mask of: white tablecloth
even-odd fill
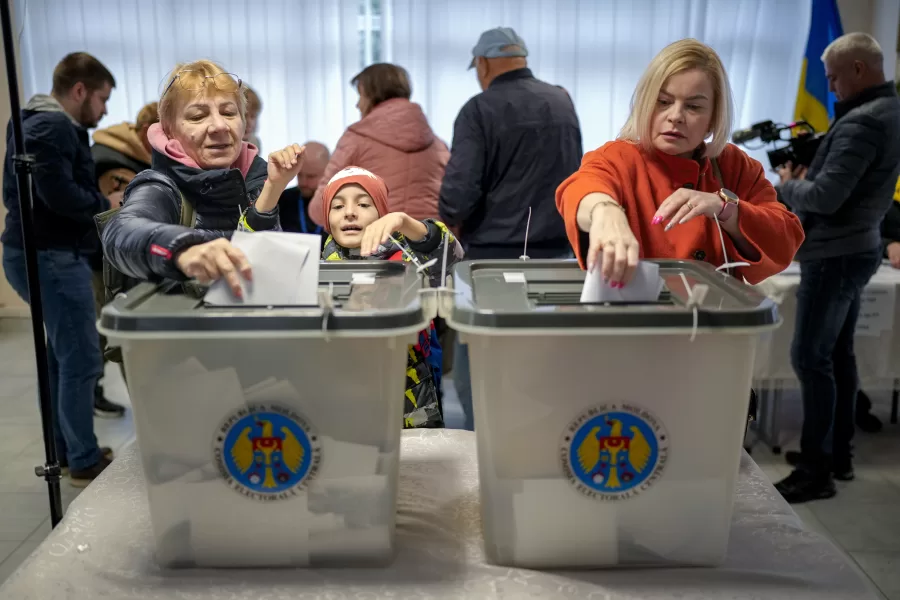
[[[862,325],[856,330],[855,347],[860,378],[866,389],[893,389],[895,380],[900,378],[900,333],[894,333],[900,330],[900,271],[884,264],[868,284],[861,313],[867,313],[861,319]],[[757,349],[754,377],[759,382],[779,381],[780,387],[797,387],[798,383],[791,365],[790,352],[796,317],[796,291],[800,281],[799,266],[795,264],[785,272],[768,279],[758,285],[757,289],[777,302],[784,324],[773,333],[764,337]],[[889,329],[862,331],[861,326],[891,324]]]
[[[451,430],[405,431],[403,436],[397,533],[398,556],[390,568],[358,570],[198,570],[162,571],[154,562],[145,484],[136,446],[129,449],[72,503],[64,520],[0,590],[0,598],[53,600],[66,598],[165,599],[180,598],[222,600],[371,599],[593,598],[599,600],[667,600],[678,598],[729,600],[862,600],[876,597],[832,544],[806,528],[747,455],[743,455],[727,563],[721,568],[709,569],[540,572],[485,565],[480,532],[478,478],[474,433]],[[566,510],[548,505],[547,510]]]

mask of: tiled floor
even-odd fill
[[[28,321],[0,319],[0,582],[6,579],[43,540],[50,530],[47,484],[34,474],[34,467],[45,462],[40,421],[36,395],[33,347]],[[122,420],[95,419],[96,434],[101,444],[111,446],[114,450],[123,447],[133,436],[134,429],[129,411]],[[117,402],[127,403],[127,391],[116,369],[108,369],[106,396]],[[73,488],[65,478],[60,481],[64,509],[76,497],[80,490]]]
[[[32,344],[27,324],[0,319],[0,583],[41,543],[50,530],[46,483],[34,476],[33,468],[44,461],[40,424],[36,402]],[[887,599],[900,600],[900,426],[887,425],[884,432],[874,435],[859,434],[856,443],[856,482],[838,483],[840,493],[834,499],[797,507],[796,511],[810,527],[833,540],[875,584]],[[96,419],[97,437],[104,444],[119,449],[132,438],[134,431],[129,412],[123,420]],[[776,480],[788,475],[789,470],[782,457],[774,455],[762,445],[757,445],[752,455],[770,478]],[[106,389],[109,399],[127,404],[127,393],[117,369],[107,369]],[[448,425],[457,427],[462,421],[462,414],[450,384],[445,405]],[[795,428],[799,420],[799,407],[795,398],[787,397],[783,408],[787,423]],[[876,393],[873,397],[876,413],[887,422],[889,395]],[[79,493],[64,479],[61,486],[65,506]],[[796,437],[786,433],[784,444],[789,448],[796,445]]]

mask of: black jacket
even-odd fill
[[[95,215],[109,208],[109,203],[97,188],[94,165],[91,154],[87,130],[77,124],[51,96],[37,95],[30,100],[22,112],[25,150],[35,158],[32,171],[34,230],[37,249],[66,249],[90,255],[99,254],[99,244],[93,219]],[[12,138],[12,128],[10,123],[7,128],[7,147],[3,177],[3,200],[7,211],[6,226],[1,239],[3,244],[23,249],[17,182],[13,157],[16,151]]]
[[[116,269],[131,277],[146,280],[171,279],[184,281],[185,277],[175,266],[174,259],[183,249],[222,237],[230,238],[244,212],[250,229],[259,230],[279,229],[277,208],[269,213],[260,213],[252,207],[260,194],[267,176],[267,163],[259,157],[255,158],[245,179],[238,169],[204,170],[188,167],[154,151],[152,157],[152,168],[137,175],[126,189],[123,207],[104,229],[102,241],[105,256]],[[196,228],[192,230],[181,225],[181,195],[195,210]]]
[[[450,159],[442,183],[439,201],[440,216],[447,225],[461,227],[460,239],[469,252],[479,246],[518,248],[519,255],[524,245],[529,206],[532,210],[528,247],[569,249],[564,223],[555,205],[555,190],[561,182],[579,168],[582,156],[582,142],[579,122],[571,99],[565,90],[537,79],[526,67],[496,77],[485,91],[469,100],[460,111],[455,123]]]
[[[814,260],[870,251],[882,246],[881,225],[890,204],[900,168],[900,101],[892,81],[868,89],[855,97],[836,104],[834,121],[820,146],[804,180],[790,180],[780,186],[782,199],[799,216],[807,237],[797,254],[797,261]]]

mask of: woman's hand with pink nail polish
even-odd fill
[[[639,244],[631,230],[626,214],[621,208],[606,203],[596,205],[591,211],[591,217],[589,233],[589,244],[586,260],[589,270],[600,268],[605,282],[623,282],[631,279],[637,266],[639,255]]]
[[[685,223],[698,216],[702,215],[711,219],[721,211],[724,202],[718,194],[705,192],[684,188],[679,188],[660,205],[652,222],[654,224],[661,223],[667,220],[666,231],[677,225]]]

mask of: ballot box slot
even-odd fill
[[[529,289],[527,293],[528,299],[535,307],[554,306],[572,306],[576,305],[587,306],[614,306],[618,307],[629,306],[680,306],[670,291],[664,288],[657,301],[609,303],[584,303],[580,301],[581,295],[581,289],[556,290],[556,291]]]

